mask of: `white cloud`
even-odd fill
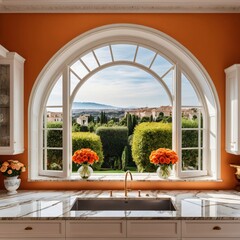
[[[80,88],[78,93],[74,101],[89,102],[95,102],[107,104],[122,107],[134,106],[141,107],[147,106],[151,107],[170,104],[167,96],[162,87],[152,76],[140,69],[134,67],[126,66],[115,66],[104,70],[96,74],[91,78]]]

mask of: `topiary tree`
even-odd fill
[[[127,169],[129,158],[128,146],[125,146],[123,151],[122,154],[122,170],[126,171],[125,170]]]
[[[74,132],[76,133],[72,133],[72,154],[77,150],[83,148],[89,148],[96,152],[99,157],[99,161],[98,162],[93,164],[93,169],[98,170],[100,169],[103,162],[103,156],[102,145],[100,137],[93,133],[87,132]],[[72,163],[73,169],[73,171],[75,171],[80,167],[73,163]]]
[[[134,135],[133,133],[132,152],[133,160],[136,164],[139,172],[152,172],[156,170],[156,166],[150,163],[149,158],[151,151],[155,150],[161,147],[166,148],[172,148],[172,124],[168,123],[160,123],[153,122],[149,123],[141,123],[135,127]]]

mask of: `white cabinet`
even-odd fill
[[[60,239],[65,239],[65,221],[45,221],[39,220],[34,221],[30,220],[32,221],[0,221],[0,240],[3,239],[28,239],[26,238],[33,239],[44,239],[42,238],[49,239],[53,238]]]
[[[0,44],[0,155],[10,155],[22,153],[24,150],[24,130],[23,126],[24,122],[23,102],[24,98],[23,91],[23,87],[24,83],[23,78],[24,59],[18,54],[13,52],[9,52],[4,48]]]
[[[226,151],[233,154],[239,155],[240,153],[240,64],[236,64],[226,69],[225,68],[226,78],[226,132]]]
[[[196,238],[199,239],[209,239],[213,240],[221,238],[222,239],[231,239],[238,238],[240,235],[240,221],[227,221],[221,220],[217,221],[199,220],[190,220],[188,221],[182,221],[182,238],[188,240],[192,240]]]

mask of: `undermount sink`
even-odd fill
[[[168,199],[76,199],[71,209],[71,211],[87,211],[85,210],[92,211],[176,211],[176,210],[171,200],[171,199],[166,198]]]

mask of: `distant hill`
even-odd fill
[[[72,108],[75,109],[122,109],[119,107],[108,105],[92,102],[73,102],[73,104]]]

